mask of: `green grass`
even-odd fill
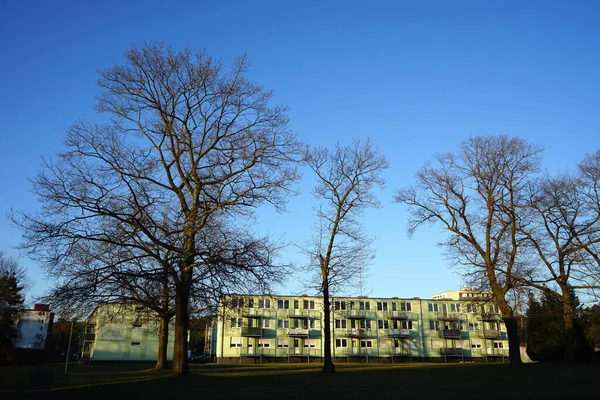
[[[320,364],[204,365],[192,365],[190,376],[172,377],[168,371],[153,371],[148,365],[114,364],[70,365],[67,376],[63,374],[64,365],[46,365],[7,367],[0,368],[0,399],[19,398],[102,399],[113,400],[127,397],[133,400],[206,398],[217,399],[437,399],[585,399],[600,398],[600,366],[592,365],[533,364],[514,367],[508,365],[415,363],[411,364],[337,364],[337,374],[329,375],[320,374]]]

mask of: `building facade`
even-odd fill
[[[444,361],[457,360],[508,361],[508,342],[505,327],[497,306],[491,300],[490,294],[464,289],[437,294],[430,299],[410,298],[387,298],[349,297],[332,299],[331,328],[332,356],[336,361],[361,362],[389,362],[421,360]],[[230,296],[223,299],[213,330],[215,348],[211,351],[217,362],[302,362],[321,361],[323,356],[323,302],[321,297],[301,296]]]
[[[14,348],[25,349],[44,350],[52,330],[54,315],[50,310],[48,304],[35,304],[33,310],[19,310],[18,317],[15,323],[15,331]]]
[[[94,311],[88,320],[85,327],[83,347],[81,358],[85,361],[156,361],[158,354],[158,330],[159,324],[154,314],[141,306],[118,304],[101,304]],[[170,328],[167,355],[168,360],[173,360],[173,343],[174,329]]]

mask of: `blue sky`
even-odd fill
[[[388,188],[380,194],[383,207],[364,216],[366,232],[379,236],[374,246],[378,254],[371,268],[366,291],[372,296],[424,297],[459,286],[459,279],[448,267],[441,248],[436,247],[440,229],[426,227],[409,240],[406,234],[406,209],[392,202],[393,191],[411,183],[415,171],[436,152],[454,151],[459,143],[470,136],[503,133],[546,145],[545,166],[551,173],[571,168],[587,153],[600,148],[600,3],[591,1],[222,1],[7,1],[3,2],[0,17],[0,151],[1,215],[13,208],[35,212],[38,202],[29,192],[29,181],[39,168],[40,158],[61,150],[66,128],[77,119],[103,119],[93,111],[97,69],[119,63],[126,48],[152,40],[179,47],[203,48],[226,63],[246,52],[252,65],[249,76],[275,92],[275,102],[290,106],[291,126],[304,143],[327,146],[369,136],[389,159]],[[308,240],[313,219],[312,177],[307,174],[299,188],[303,194],[291,200],[286,215],[262,209],[259,229],[293,242]],[[23,259],[14,248],[21,235],[4,217],[0,221],[0,249],[21,260],[30,272],[32,284],[29,297],[41,293],[49,281],[33,262]],[[296,293],[303,291],[293,280],[279,292]],[[286,259],[303,262],[292,248],[285,254]]]

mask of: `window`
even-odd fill
[[[336,339],[336,347],[339,348],[346,348],[347,346],[347,339],[343,338],[341,338]]]
[[[132,346],[136,347],[141,346],[141,342],[131,342],[131,346]]]
[[[297,299],[293,301],[294,307],[294,309],[299,309],[299,302]]]
[[[437,312],[439,311],[438,304],[436,303],[428,303],[428,311],[431,312]]]
[[[233,298],[231,302],[231,307],[234,308],[243,308],[244,301],[243,299]]]
[[[361,348],[371,348],[373,347],[372,340],[361,340]]]
[[[280,329],[289,328],[289,320],[287,319],[278,319],[278,328]]]
[[[412,320],[402,320],[401,323],[401,329],[413,329],[413,327]]]
[[[347,320],[343,319],[342,320],[338,319],[336,319],[335,322],[335,328],[338,329],[346,329],[347,327]]]
[[[304,300],[304,305],[303,303],[304,309],[313,310],[314,310],[315,306],[314,300]]]
[[[306,339],[304,343],[304,347],[307,348],[315,348],[316,346],[316,339]]]
[[[252,298],[251,297],[248,301],[248,308],[254,308],[254,299]]]
[[[377,310],[380,311],[387,311],[388,309],[388,303],[386,302],[377,302]]]
[[[430,320],[430,330],[440,330],[440,326],[439,321]]]
[[[242,346],[242,338],[240,337],[231,337],[230,340],[230,348],[241,348]]]
[[[262,328],[268,328],[266,329],[270,328],[270,320],[266,318],[263,318],[262,321]]]
[[[311,319],[309,322],[309,325],[310,329],[315,329],[316,327],[315,319]]]
[[[471,343],[471,347],[474,349],[480,349],[482,346],[481,340],[479,339],[472,339]]]
[[[142,328],[143,324],[139,322],[135,322],[134,324],[133,322],[133,328]]]
[[[279,299],[278,302],[278,309],[289,309],[289,300],[285,299]]]
[[[268,309],[271,307],[270,303],[270,299],[260,299],[258,304],[260,309]]]
[[[400,310],[406,312],[410,312],[411,310],[411,303],[407,303],[404,302],[400,303]]]
[[[370,329],[371,327],[370,321],[360,320],[359,321],[352,319],[351,322],[351,328],[354,329],[358,328],[365,329]]]
[[[477,306],[474,304],[468,304],[466,305],[467,313],[476,313],[477,311]]]
[[[469,325],[470,330],[471,330],[475,331],[480,330],[479,323],[477,322],[470,322]]]
[[[397,311],[397,306],[396,302],[392,302],[391,305],[392,311]]]
[[[334,309],[337,310],[346,310],[346,305],[345,301],[334,301]]]
[[[451,305],[450,303],[450,308],[451,312],[460,312],[460,304],[456,303],[452,303]]]
[[[494,341],[493,346],[496,349],[502,349],[503,347],[503,342],[501,341]]]
[[[240,328],[242,325],[242,318],[231,318],[231,328]]]
[[[287,338],[278,338],[277,341],[277,347],[280,348],[289,348],[289,339]]]
[[[378,328],[381,329],[389,329],[389,321],[387,320],[378,320]]]
[[[370,302],[366,301],[360,301],[359,304],[359,308],[360,310],[364,310],[369,311],[370,309]]]
[[[259,339],[258,347],[261,348],[269,348],[270,346],[269,339],[265,339],[261,338],[262,339]]]

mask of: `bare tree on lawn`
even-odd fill
[[[474,137],[461,143],[459,152],[434,155],[434,160],[421,167],[416,174],[416,184],[399,190],[394,197],[397,202],[408,205],[410,213],[408,231],[410,235],[419,227],[427,223],[439,223],[448,235],[447,240],[442,243],[452,258],[466,269],[469,280],[482,278],[491,291],[498,305],[507,329],[511,364],[521,364],[518,331],[513,308],[507,300],[508,293],[520,284],[514,277],[522,275],[528,267],[520,252],[524,241],[520,229],[521,219],[528,206],[526,189],[529,181],[539,169],[543,147],[525,142],[523,139],[500,136]]]
[[[529,275],[519,278],[523,284],[534,287],[559,300],[562,304],[565,340],[565,361],[569,363],[575,360],[574,344],[576,335],[573,315],[575,310],[574,303],[573,290],[600,288],[597,278],[600,271],[591,254],[597,254],[594,248],[600,241],[600,194],[589,179],[571,174],[563,174],[562,176],[542,178],[532,186],[530,195],[531,219],[527,225],[522,224],[523,231],[537,258],[537,263],[541,268],[533,269]]]
[[[201,254],[208,249],[198,247],[212,219],[251,215],[255,208],[267,202],[282,210],[293,183],[299,178],[295,162],[302,149],[289,129],[286,108],[269,106],[273,94],[244,77],[248,66],[245,56],[237,59],[229,70],[205,53],[188,48],[178,51],[153,42],[138,48],[134,47],[127,51],[123,63],[100,71],[97,110],[109,117],[106,124],[75,122],[67,132],[66,150],[53,159],[46,160],[41,171],[33,182],[33,190],[43,205],[40,213],[16,216],[14,221],[25,229],[25,241],[31,252],[45,252],[47,261],[67,256],[76,242],[105,242],[114,245],[129,245],[113,238],[104,226],[121,226],[125,232],[138,232],[147,246],[137,249],[152,258],[154,249],[161,249],[162,254],[170,253],[177,264],[170,264],[175,311],[175,328],[173,374],[178,375],[188,373],[187,349],[188,309],[194,281],[194,270],[204,263]]]
[[[318,265],[315,282],[317,290],[322,293],[324,308],[324,360],[323,373],[336,372],[331,353],[331,294],[357,282],[361,277],[372,256],[370,246],[373,239],[364,233],[359,218],[366,209],[380,206],[373,192],[376,187],[382,188],[385,182],[381,175],[388,166],[388,162],[368,140],[364,142],[355,139],[350,145],[344,146],[339,144],[331,151],[325,148],[307,149],[306,161],[317,177],[317,183],[314,190],[314,194],[320,204],[316,212],[318,220],[315,237],[306,250],[311,260],[308,268],[312,273]]]

